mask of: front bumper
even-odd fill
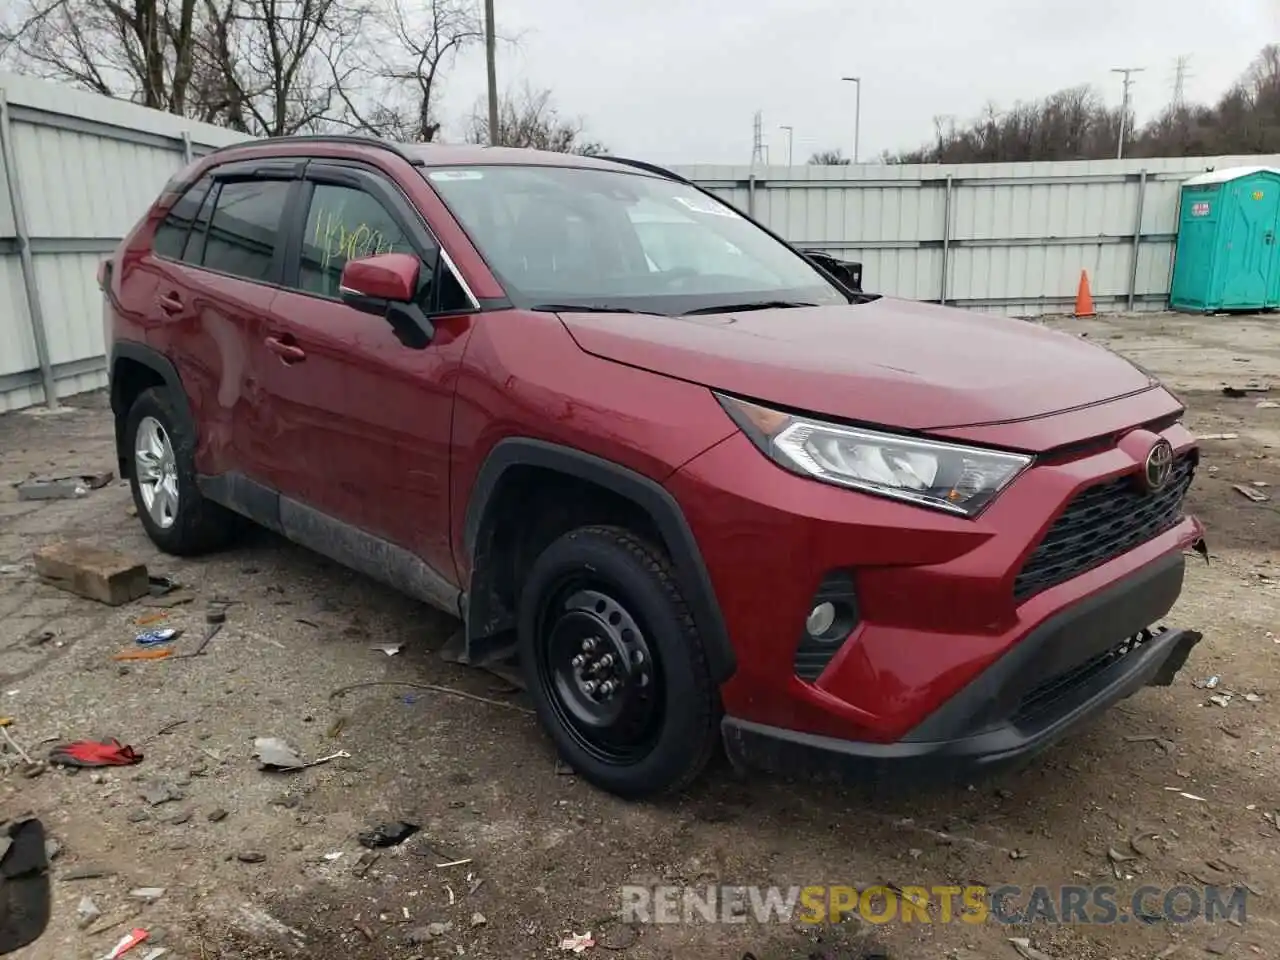
[[[729,717],[722,722],[726,750],[735,765],[812,779],[865,784],[880,781],[945,780],[1024,763],[1076,727],[1145,686],[1169,686],[1202,635],[1193,631],[1159,628],[1135,630],[1134,623],[1146,610],[1167,610],[1181,589],[1185,563],[1181,554],[1170,555],[1051,617],[949,699],[907,735],[893,743],[860,742],[803,733]]]

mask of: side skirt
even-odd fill
[[[456,617],[460,617],[461,591],[441,574],[410,551],[287,497],[238,473],[198,477],[200,492],[209,499],[290,540]]]

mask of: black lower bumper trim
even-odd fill
[[[1168,685],[1202,635],[1189,630],[1165,630],[1125,657],[1124,668],[1045,725],[1028,732],[1008,723],[962,739],[938,741],[902,741],[890,744],[877,744],[817,736],[726,717],[722,724],[726,748],[735,765],[787,776],[854,784],[898,780],[946,780],[1019,765],[1040,753],[1072,728],[1147,685]]]
[[[857,784],[946,780],[1020,764],[1035,756],[1074,728],[1145,686],[1169,686],[1203,635],[1190,630],[1143,627],[1164,617],[1180,593],[1184,565],[1182,555],[1173,553],[1046,621],[897,743],[881,744],[818,736],[728,717],[722,722],[726,750],[735,765],[785,775]]]

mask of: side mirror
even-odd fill
[[[422,262],[414,255],[402,253],[387,253],[348,261],[343,268],[339,284],[339,294],[343,303],[357,310],[384,317],[394,328],[397,336],[405,345],[418,349],[425,347],[434,337],[434,327],[417,301]]]
[[[832,276],[839,282],[851,291],[857,293],[862,293],[862,263],[844,261],[827,254],[816,251],[803,251],[804,257],[813,264]]]

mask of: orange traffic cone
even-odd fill
[[[1091,318],[1096,316],[1086,269],[1082,271],[1075,303],[1074,317],[1079,318]]]

